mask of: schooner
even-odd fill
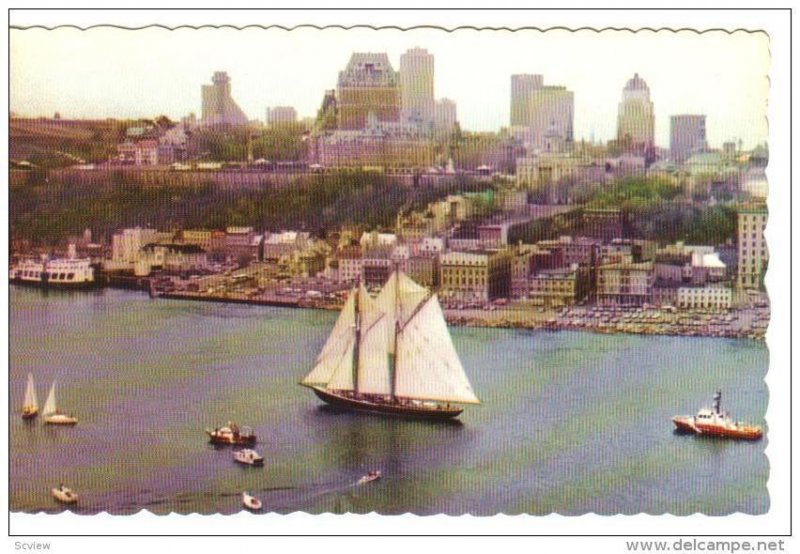
[[[379,294],[373,300],[362,283],[352,290],[313,368],[300,384],[312,389],[320,399],[330,404],[351,409],[427,418],[453,418],[463,411],[461,404],[479,404],[453,345],[437,296],[415,282],[401,271],[395,270]]]

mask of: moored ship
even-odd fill
[[[93,267],[89,258],[75,258],[74,248],[70,246],[70,255],[66,258],[49,258],[44,256],[40,259],[26,259],[11,268],[9,272],[9,279],[12,284],[71,289],[93,288],[97,285]]]
[[[671,419],[679,431],[717,437],[731,438],[747,440],[757,440],[762,437],[763,432],[760,426],[735,421],[725,412],[721,411],[721,391],[714,395],[712,408],[701,408],[695,416],[675,416]]]
[[[442,310],[436,296],[398,270],[393,273],[377,297],[373,299],[362,284],[352,290],[333,329],[312,370],[299,384],[312,389],[319,398],[332,405],[348,409],[411,417],[446,419],[458,416],[463,410],[462,404],[479,404],[452,343]]]

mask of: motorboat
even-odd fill
[[[360,478],[357,484],[362,485],[377,480],[381,478],[381,471],[369,471],[368,473]]]
[[[262,502],[254,496],[250,495],[246,492],[243,492],[242,497],[242,502],[244,507],[252,511],[259,511],[262,507]]]
[[[243,464],[252,465],[263,465],[264,461],[264,458],[254,450],[250,449],[244,449],[233,452],[233,456],[235,461]]]
[[[206,429],[206,433],[209,435],[211,443],[216,444],[231,445],[250,446],[256,443],[256,436],[252,429],[248,427],[244,427],[240,428],[236,423],[229,421],[227,425],[213,429]]]
[[[59,487],[51,489],[51,494],[60,502],[66,504],[73,504],[77,502],[78,496],[69,488],[61,484]]]
[[[678,430],[687,433],[694,433],[709,436],[750,440],[758,440],[762,438],[763,432],[760,426],[734,421],[728,413],[721,411],[721,391],[714,395],[712,408],[701,408],[695,416],[674,416],[672,420]]]

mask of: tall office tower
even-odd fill
[[[248,118],[232,98],[231,93],[230,79],[226,72],[217,71],[213,75],[211,85],[202,85],[202,125],[243,125],[248,123]]]
[[[650,98],[650,91],[645,81],[636,73],[633,78],[628,81],[622,92],[622,99],[618,108],[617,138],[618,142],[635,151],[642,152],[654,146],[654,108]]]
[[[680,163],[684,162],[692,153],[704,151],[708,148],[706,140],[706,115],[675,115],[671,116],[670,137],[670,155],[673,160]]]
[[[519,74],[511,76],[510,126],[530,126],[530,121],[532,95],[534,91],[543,87],[543,76],[536,74]]]
[[[338,110],[338,129],[343,130],[359,130],[364,128],[369,113],[373,113],[379,122],[398,122],[400,117],[400,98],[398,76],[391,66],[388,57],[385,53],[354,53],[344,71],[340,72],[338,82],[337,106]]]
[[[442,98],[435,102],[434,117],[434,129],[439,134],[451,132],[457,120],[457,106],[455,101],[446,98]]]
[[[288,106],[275,106],[277,107],[267,108],[266,117],[266,123],[269,125],[277,125],[297,122],[297,113],[294,107]]]
[[[574,94],[562,86],[545,86],[535,90],[531,94],[530,125],[532,131],[533,145],[541,149],[545,143],[545,136],[552,140],[556,135],[568,149],[573,142]]]
[[[424,49],[414,48],[407,51],[400,58],[400,69],[399,76],[401,100],[401,113],[403,121],[430,126],[433,121],[435,104],[434,93],[434,57]]]
[[[762,289],[764,274],[767,268],[769,257],[766,241],[764,237],[764,231],[766,227],[768,216],[766,205],[760,204],[741,208],[737,212],[737,233],[738,263],[737,286],[742,289]]]

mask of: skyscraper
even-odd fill
[[[673,160],[680,163],[684,162],[693,153],[707,150],[706,133],[706,115],[675,115],[671,116],[670,137],[670,155]]]
[[[533,90],[531,94],[530,125],[532,132],[533,143],[536,148],[543,148],[546,136],[551,139],[558,137],[563,144],[569,147],[573,141],[574,94],[563,86],[546,86]]]
[[[744,289],[763,289],[763,278],[767,268],[769,257],[764,232],[767,223],[768,215],[766,206],[762,204],[739,208],[737,216],[738,274],[737,279],[738,287]]]
[[[434,128],[437,133],[442,134],[450,133],[453,129],[453,127],[457,121],[457,106],[455,102],[447,98],[442,98],[435,102],[434,117]]]
[[[247,124],[248,118],[232,98],[231,93],[230,79],[226,72],[218,71],[212,75],[212,85],[202,85],[202,125],[242,125]]]
[[[511,76],[510,126],[529,126],[530,122],[532,95],[534,91],[543,87],[543,76],[536,74],[519,74]]]
[[[338,125],[339,130],[359,130],[364,129],[369,113],[373,113],[379,122],[397,122],[400,118],[400,98],[398,77],[385,53],[354,53],[344,71],[339,73],[337,97]]]
[[[434,57],[424,49],[414,48],[407,51],[400,58],[400,74],[401,112],[403,121],[422,124],[429,127],[434,118],[435,101],[434,96]]]
[[[617,139],[620,144],[634,151],[643,152],[654,146],[654,108],[650,98],[650,91],[645,81],[637,73],[627,83],[623,90],[618,112]]]

